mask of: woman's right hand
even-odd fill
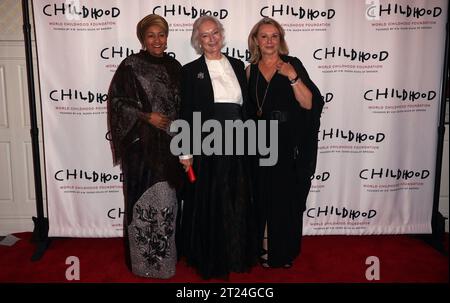
[[[185,171],[187,172],[190,166],[192,166],[193,162],[193,158],[192,157],[188,159],[181,159],[179,160],[181,164],[182,164]]]
[[[169,126],[170,122],[171,122],[169,118],[163,114],[156,112],[151,112],[148,116],[148,122],[152,125],[162,130],[166,130]]]

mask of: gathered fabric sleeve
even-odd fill
[[[299,132],[297,137],[299,150],[299,156],[297,164],[299,167],[299,171],[305,179],[311,177],[315,172],[317,161],[318,139],[318,134],[320,126],[320,120],[324,102],[319,89],[310,78],[305,68],[300,60],[294,57],[291,63],[295,69],[302,82],[308,87],[312,94],[312,107],[309,111],[300,107],[299,128]]]
[[[111,136],[111,141],[113,152],[113,159],[115,165],[119,164],[121,158],[127,145],[137,138],[137,131],[133,135],[133,130],[140,119],[144,119],[144,115],[141,110],[143,106],[139,96],[139,90],[136,77],[132,70],[131,66],[126,65],[123,61],[119,66],[111,82],[108,93],[108,126]]]
[[[181,96],[181,106],[180,115],[181,119],[187,121],[190,127],[190,150],[189,157],[181,157],[179,158],[184,159],[192,157],[193,149],[192,145],[193,143],[193,120],[192,122],[193,116],[193,84],[191,76],[192,72],[188,71],[190,70],[184,66],[182,69],[182,73]]]
[[[241,86],[243,103],[242,108],[242,117],[243,121],[249,120],[250,119],[249,112],[249,91],[248,82],[246,74],[245,64],[240,60],[238,60],[239,64],[239,73],[240,74],[236,75],[238,79]]]

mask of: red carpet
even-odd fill
[[[394,282],[407,283],[449,283],[449,268],[448,257],[440,253],[417,238],[407,235],[383,235],[381,236],[305,236],[302,244],[303,252],[290,269],[265,269],[259,266],[254,267],[250,273],[231,274],[228,282],[239,283],[333,283],[374,282],[366,280],[365,275],[366,269],[371,265],[365,265],[368,256],[377,256],[380,263],[380,280],[375,282],[388,283]],[[14,234],[22,240],[10,247],[0,246],[0,282],[24,282],[28,283],[45,282],[67,282],[65,275],[66,270],[70,265],[65,264],[67,256],[77,256],[80,261],[80,282],[135,282],[176,282],[204,282],[183,260],[178,263],[176,276],[168,280],[149,279],[136,277],[124,265],[124,250],[121,238],[96,239],[66,238],[53,238],[50,246],[41,260],[32,263],[30,259],[35,249],[35,245],[30,243],[31,233]],[[206,282],[225,282],[222,280],[210,280]],[[448,234],[446,234],[446,246],[448,249]]]

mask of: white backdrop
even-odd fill
[[[184,64],[198,57],[189,44],[193,21],[203,13],[216,15],[225,27],[226,45],[223,51],[248,63],[247,36],[252,26],[264,16],[274,17],[284,27],[291,55],[299,57],[321,91],[326,103],[322,114],[317,169],[313,179],[304,219],[304,235],[338,234],[372,234],[429,233],[432,209],[437,131],[447,7],[447,0],[411,1],[358,0],[250,1],[149,1],[145,0],[125,1],[50,1],[34,0],[33,5],[35,20],[42,102],[48,209],[51,236],[92,237],[107,237],[122,236],[123,205],[122,178],[119,167],[113,167],[106,122],[106,95],[110,81],[117,66],[128,54],[139,51],[140,46],[135,34],[135,25],[146,14],[157,13],[166,18],[170,26],[168,51]]]

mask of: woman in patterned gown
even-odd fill
[[[180,186],[183,174],[177,158],[171,154],[169,146],[172,136],[168,131],[170,123],[178,117],[180,102],[180,84],[181,66],[179,62],[164,52],[167,47],[168,25],[165,19],[154,13],[143,18],[137,25],[137,35],[143,49],[139,53],[130,55],[121,62],[111,82],[108,94],[108,125],[111,133],[114,164],[120,164],[123,172],[125,209],[124,231],[127,257],[127,262],[133,273],[139,276],[158,278],[169,278],[174,275],[177,258],[175,243],[175,221],[177,213],[177,204],[176,191]]]

